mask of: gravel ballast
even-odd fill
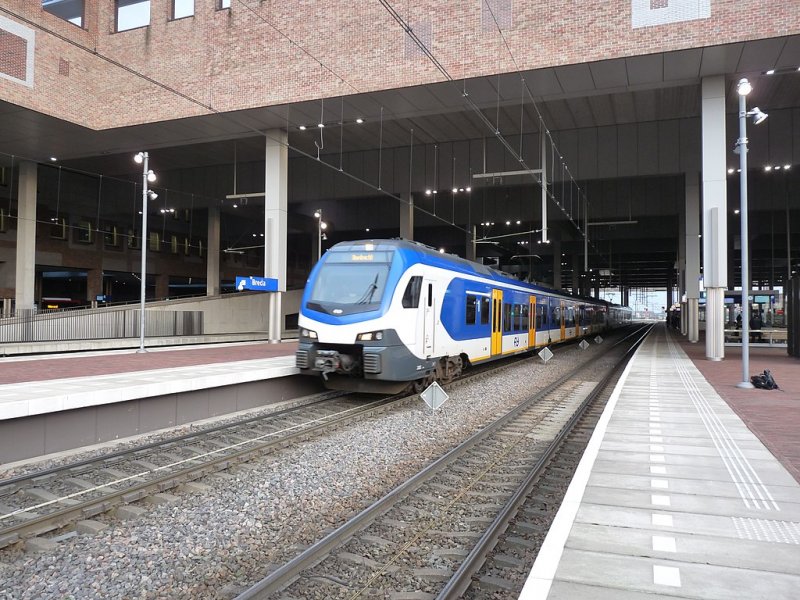
[[[192,493],[170,491],[178,496],[177,504],[137,504],[148,511],[137,519],[121,520],[106,514],[94,519],[110,526],[93,535],[83,534],[60,540],[52,551],[25,552],[19,545],[0,551],[0,598],[77,598],[232,598],[264,576],[272,565],[282,564],[464,439],[481,427],[570,370],[574,364],[607,350],[607,344],[590,346],[585,352],[574,346],[555,349],[555,355],[545,366],[537,356],[492,375],[454,388],[444,406],[434,413],[421,401],[373,420],[364,421],[200,481],[210,487],[209,491]]]

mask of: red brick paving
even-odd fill
[[[678,338],[682,348],[717,392],[792,475],[800,484],[800,360],[788,355],[786,348],[762,348],[751,345],[749,355],[749,376],[759,374],[769,368],[780,390],[744,389],[735,387],[743,378],[740,347],[724,347],[725,357],[723,361],[710,361],[705,358],[705,342],[703,338],[694,345],[672,331],[673,338]]]
[[[64,355],[48,356],[26,360],[0,360],[0,384],[4,384],[98,375],[238,361],[293,355],[297,346],[296,341],[273,344],[265,342],[192,348],[184,346],[176,349],[161,349],[144,353],[128,352],[69,357]]]

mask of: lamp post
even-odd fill
[[[322,219],[322,209],[318,209],[314,212],[314,216],[318,221],[318,263],[321,258],[321,243],[323,239],[323,230],[327,229],[327,225]]]
[[[739,127],[740,131],[735,150],[739,154],[740,162],[740,215],[742,299],[742,381],[736,385],[740,388],[754,388],[749,378],[749,314],[750,310],[749,301],[750,282],[748,256],[747,154],[746,118],[752,116],[755,124],[763,122],[768,116],[757,107],[748,112],[746,108],[746,97],[752,90],[752,86],[746,78],[741,78],[736,88],[739,98]]]
[[[148,168],[149,156],[148,152],[139,152],[134,157],[135,163],[143,165],[142,186],[142,219],[141,242],[141,262],[140,293],[140,346],[137,352],[140,353],[146,352],[144,345],[146,319],[145,318],[146,284],[146,255],[147,247],[146,243],[147,233],[147,207],[148,197],[154,198],[158,196],[148,189],[148,182],[152,182],[156,180],[156,176],[154,172]]]

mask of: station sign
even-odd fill
[[[273,278],[246,276],[237,276],[235,286],[237,291],[247,290],[269,292],[278,292],[278,279]]]

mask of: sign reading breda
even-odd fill
[[[276,292],[278,289],[278,280],[275,278],[244,276],[246,277],[236,276],[236,291],[251,290],[269,292]]]

